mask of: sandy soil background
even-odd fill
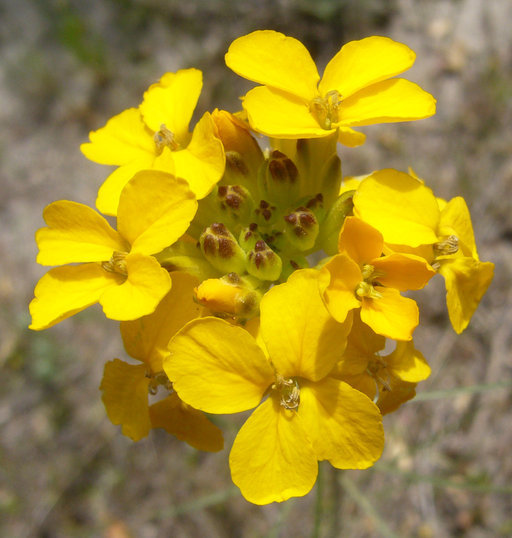
[[[0,535],[8,537],[224,537],[295,536],[506,537],[512,535],[512,422],[511,417],[512,241],[512,2],[508,0],[302,0],[189,0],[180,3],[174,0],[0,0],[0,367]],[[227,447],[219,454],[198,453],[159,430],[135,445],[106,419],[98,388],[105,360],[124,356],[116,322],[106,322],[98,308],[92,308],[43,333],[29,332],[27,307],[36,281],[46,270],[35,263],[34,231],[42,225],[42,208],[55,199],[70,199],[93,205],[97,189],[106,176],[106,168],[87,161],[78,150],[88,133],[122,110],[137,105],[145,88],[167,71],[194,66],[204,71],[204,88],[198,112],[218,106],[234,111],[247,86],[223,65],[223,55],[232,39],[260,27],[280,30],[304,41],[321,67],[345,42],[378,33],[406,43],[418,53],[416,65],[407,75],[438,98],[438,115],[418,123],[365,128],[369,140],[362,149],[340,149],[345,174],[357,174],[384,167],[413,168],[441,197],[464,196],[470,206],[481,259],[496,263],[495,280],[466,332],[459,338],[448,326],[442,281],[435,279],[419,299],[423,320],[414,340],[433,366],[433,377],[419,386],[419,397],[385,419],[386,447],[382,460],[370,471],[340,473],[322,464],[320,487],[304,498],[265,507],[249,506],[230,482],[227,455],[239,421],[223,421]]]

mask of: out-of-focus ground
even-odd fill
[[[310,1],[153,0],[0,0],[0,368],[0,535],[8,537],[209,537],[310,536],[316,512],[318,536],[377,537],[507,537],[512,535],[512,429],[511,366],[512,298],[512,2],[508,0],[324,0]],[[422,315],[415,341],[432,365],[433,376],[419,386],[420,397],[385,419],[386,447],[380,463],[368,471],[333,472],[323,464],[321,501],[315,510],[317,487],[307,497],[261,508],[247,504],[230,482],[227,457],[238,419],[225,419],[226,447],[220,454],[199,453],[158,430],[135,445],[106,419],[98,388],[105,361],[124,354],[116,323],[105,320],[99,308],[90,309],[42,333],[29,332],[27,308],[35,283],[45,270],[35,264],[34,231],[42,225],[41,209],[55,199],[69,199],[93,205],[97,189],[107,175],[106,168],[87,161],[78,150],[88,133],[125,108],[139,104],[143,90],[165,72],[195,66],[204,71],[204,87],[198,111],[219,107],[234,111],[247,85],[224,66],[222,57],[233,38],[259,28],[277,29],[303,40],[321,67],[346,41],[380,33],[406,43],[417,52],[417,63],[406,75],[438,97],[438,115],[422,122],[364,128],[369,140],[361,149],[341,148],[344,174],[352,175],[390,166],[405,170],[410,165],[442,198],[463,195],[470,206],[481,259],[496,263],[495,279],[466,332],[457,338],[446,318],[443,282],[438,276],[418,298]],[[447,389],[476,386],[475,393]]]

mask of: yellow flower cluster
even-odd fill
[[[422,289],[437,272],[445,278],[449,318],[457,334],[465,329],[493,277],[493,264],[478,259],[469,212],[463,198],[441,201],[412,171],[378,170],[362,178],[342,178],[337,143],[354,146],[364,143],[364,135],[353,127],[430,117],[435,111],[435,99],[415,84],[396,76],[412,66],[416,55],[406,46],[381,36],[346,43],[329,63],[321,79],[308,51],[298,40],[274,31],[257,31],[233,41],[225,61],[234,72],[259,84],[243,97],[243,110],[234,115],[224,110],[206,111],[190,133],[189,126],[201,89],[202,73],[194,68],[168,73],[146,91],[141,104],[112,118],[81,149],[94,162],[117,166],[99,190],[96,205],[100,212],[117,218],[116,230],[91,207],[65,200],[52,203],[43,212],[47,226],[37,231],[38,263],[54,267],[38,282],[30,308],[33,330],[46,329],[99,301],[107,318],[119,321],[125,351],[140,364],[115,359],[106,363],[101,388],[107,415],[135,442],[154,428],[162,428],[200,450],[217,451],[223,448],[222,433],[206,414],[233,414],[255,409],[236,436],[229,459],[233,480],[248,501],[264,504],[307,494],[316,482],[319,461],[327,460],[336,468],[366,469],[380,457],[384,442],[382,416],[414,397],[416,384],[430,375],[428,364],[411,339],[420,319],[417,303],[401,292]],[[268,136],[268,147],[262,150],[253,132]]]

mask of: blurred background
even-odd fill
[[[186,0],[0,0],[0,368],[0,535],[8,537],[287,537],[306,536],[329,537],[512,537],[512,422],[511,418],[512,248],[512,1],[506,0]],[[343,43],[377,33],[407,43],[417,54],[416,64],[406,75],[438,98],[438,115],[416,123],[365,127],[368,142],[361,148],[340,148],[345,176],[387,167],[406,170],[409,165],[443,198],[464,195],[471,210],[480,257],[496,264],[495,279],[466,332],[458,338],[448,324],[442,277],[436,277],[419,299],[422,318],[414,341],[432,365],[433,376],[418,386],[418,397],[385,419],[386,447],[382,459],[372,470],[339,472],[321,464],[321,480],[307,497],[264,507],[249,505],[231,483],[228,465],[229,448],[242,417],[223,422],[227,447],[219,454],[199,453],[160,430],[135,444],[107,420],[98,389],[105,361],[124,356],[117,323],[107,321],[95,306],[43,333],[29,332],[27,307],[35,284],[46,270],[36,265],[35,230],[43,225],[42,208],[55,199],[70,199],[93,206],[97,189],[107,175],[107,168],[87,161],[78,150],[90,130],[102,127],[108,118],[140,102],[143,90],[165,72],[194,66],[204,71],[204,87],[197,114],[219,106],[235,112],[248,85],[225,67],[222,58],[233,38],[263,28],[279,30],[303,41],[321,69]]]

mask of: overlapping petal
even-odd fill
[[[240,76],[261,84],[284,91],[301,98],[308,102],[317,94],[317,84],[320,78],[316,66],[307,50],[301,42],[293,38],[272,30],[260,30],[239,38],[231,44],[225,57],[226,65]]]
[[[361,89],[387,79],[403,72],[410,68],[415,60],[415,53],[406,45],[394,41],[386,37],[372,36],[360,40],[348,42],[340,50],[329,62],[326,67],[319,86],[319,90],[322,95],[335,88],[344,99]]]
[[[120,234],[114,230],[104,218],[91,208],[82,204],[65,200],[61,200],[48,205],[43,212],[43,217],[48,227],[39,229],[35,237],[39,248],[37,262],[43,265],[59,265],[78,262],[105,261],[110,259],[113,251],[127,251],[130,247]]]
[[[383,240],[382,235],[379,231],[362,220],[354,217],[347,217],[340,232],[338,242],[338,248],[339,252],[345,251],[352,260],[361,265],[381,256],[383,249]]]
[[[398,342],[395,350],[386,357],[386,361],[388,369],[393,371],[394,375],[404,382],[416,383],[429,377],[431,370],[422,353],[416,349],[412,341],[404,342]]]
[[[301,389],[301,401],[298,411],[299,417],[303,422],[313,446],[316,456],[320,460],[328,460],[334,467],[342,469],[362,469],[370,467],[381,455],[384,444],[384,434],[381,415],[378,409],[367,396],[343,382],[331,377],[328,377],[316,383],[302,384]]]
[[[241,428],[234,442],[229,459],[233,482],[239,487],[243,496],[250,502],[261,505],[273,502],[281,502],[295,496],[303,496],[311,490],[315,482],[318,471],[317,459],[308,437],[308,432],[297,413],[283,408],[272,398],[267,398],[252,414]]]
[[[347,337],[352,322],[341,324],[333,319],[325,307],[320,295],[317,271],[305,269],[293,273],[287,283],[274,287],[266,293],[261,302],[260,309],[261,313],[260,324],[261,336],[265,343],[273,363],[279,374],[286,377],[299,376],[315,381],[324,377],[330,371],[345,349]]]
[[[208,419],[203,412],[194,409],[180,400],[176,393],[172,393],[170,396],[154,404],[149,407],[149,414],[152,428],[162,428],[179,439],[186,442],[193,447],[199,450],[214,452],[222,450],[224,442],[221,430]]]
[[[148,408],[148,393],[149,379],[146,375],[146,365],[132,365],[118,359],[105,363],[103,378],[100,387],[103,402],[108,416],[112,423],[116,425],[122,425],[122,433],[136,442],[149,434],[151,423]]]
[[[392,288],[387,288],[376,286],[375,289],[382,297],[374,299],[373,298],[363,297],[361,311],[361,320],[372,328],[377,333],[396,340],[411,340],[413,331],[417,326],[419,322],[419,313],[417,305],[415,301],[409,298],[401,296],[399,292]]]
[[[106,288],[99,298],[101,304],[106,317],[117,320],[133,320],[152,313],[162,299],[171,289],[171,279],[168,272],[162,268],[155,258],[138,253],[129,253],[125,259],[127,274],[126,279],[120,284]]]
[[[164,359],[164,369],[181,399],[196,408],[211,413],[234,413],[253,408],[260,402],[265,392],[275,379],[274,372],[261,349],[251,335],[240,327],[232,325],[220,319],[207,317],[189,322],[169,343],[170,355]]]
[[[119,285],[121,277],[113,273],[107,273],[98,263],[88,263],[76,266],[63,266],[52,269],[41,278],[36,286],[34,293],[35,297],[30,304],[30,311],[32,322],[29,328],[36,330],[46,329],[96,303],[106,290]]]
[[[197,209],[197,202],[185,181],[166,173],[153,170],[145,170],[137,173],[124,188],[121,194],[118,211],[118,229],[122,236],[128,240],[132,246],[132,252],[147,254],[157,253],[174,242],[185,233]]]
[[[372,261],[377,281],[382,285],[402,291],[411,290],[422,289],[435,274],[435,272],[429,264],[421,257],[410,254],[391,254],[379,258]]]

